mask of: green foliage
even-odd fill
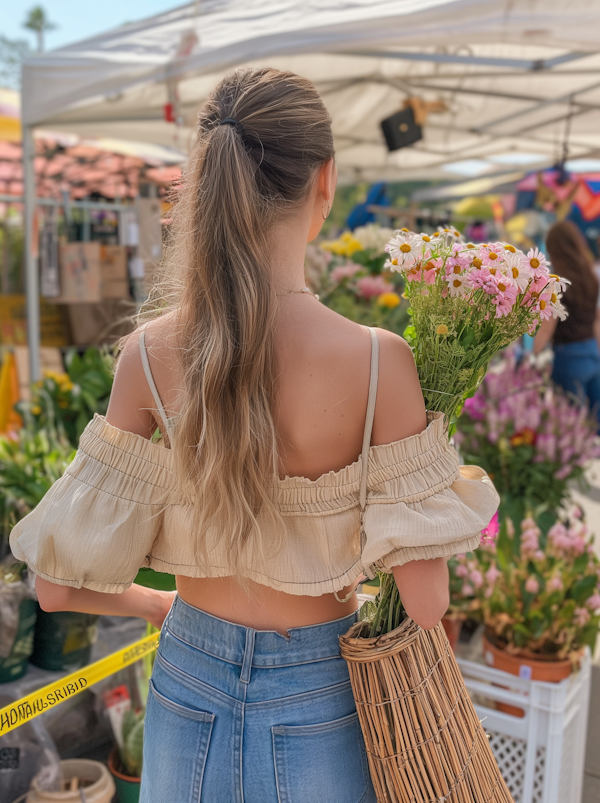
[[[128,775],[138,779],[141,775],[143,760],[143,736],[145,709],[138,712],[127,711],[123,719],[122,732],[123,745],[119,750],[121,759]]]
[[[17,408],[24,418],[37,430],[48,429],[55,429],[76,448],[81,434],[95,413],[105,414],[107,409],[113,382],[114,359],[108,351],[90,348],[81,356],[74,349],[68,352],[65,360],[67,373],[60,373],[49,371],[45,372],[43,379],[32,387],[32,401],[28,403],[20,403]]]
[[[400,335],[405,330],[408,319],[408,306],[405,301],[393,308],[385,307],[377,303],[377,299],[371,300],[361,299],[344,287],[339,286],[323,298],[323,303],[341,315],[357,323],[367,326],[373,326],[386,329]]]
[[[36,431],[30,428],[21,429],[16,438],[0,437],[0,543],[6,551],[6,541],[13,526],[36,506],[51,486],[62,474],[75,455],[71,444],[54,430],[46,429]]]
[[[369,631],[366,637],[376,637],[390,632],[399,626],[406,616],[402,603],[397,585],[392,574],[378,573],[380,588],[374,602],[369,601],[365,602],[360,611],[360,618],[369,622]]]

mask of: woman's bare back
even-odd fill
[[[281,476],[302,476],[313,480],[330,471],[337,471],[357,460],[361,451],[367,403],[370,369],[370,338],[367,329],[345,319],[307,295],[289,295],[280,300],[275,338],[278,384],[275,417],[281,463]],[[221,618],[258,629],[274,629],[284,633],[288,628],[319,623],[347,615],[357,606],[354,596],[345,603],[338,602],[332,593],[317,597],[299,597],[254,584],[248,592],[234,578],[202,579],[179,576],[177,580],[178,593],[186,602]],[[380,372],[372,444],[388,443],[422,431],[425,426],[425,411],[412,355],[403,339],[386,331],[378,330],[380,345]],[[155,406],[143,372],[135,336],[126,346],[118,370],[118,378],[107,416],[110,423],[148,438],[159,423],[150,412]],[[182,381],[175,345],[173,316],[166,316],[148,325],[146,339],[152,372],[164,405],[170,414],[176,414]]]

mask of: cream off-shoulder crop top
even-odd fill
[[[458,455],[447,439],[442,414],[430,414],[428,427],[419,434],[389,444],[370,446],[378,377],[378,339],[372,329],[371,377],[362,455],[355,463],[312,480],[301,477],[273,478],[272,495],[286,527],[281,548],[267,563],[255,561],[249,553],[243,573],[251,580],[291,594],[316,596],[342,590],[364,573],[370,577],[377,568],[385,571],[412,560],[448,556],[477,548],[481,530],[487,526],[499,503],[498,495],[482,468],[459,465]],[[11,552],[41,577],[58,584],[104,592],[122,592],[130,586],[141,566],[190,577],[219,577],[231,575],[226,551],[220,544],[218,531],[207,533],[210,562],[200,560],[196,546],[198,538],[188,523],[189,504],[172,484],[171,450],[113,426],[97,414],[82,434],[77,455],[61,479],[54,484],[35,510],[15,526],[10,537]],[[151,374],[142,333],[139,344],[146,376],[165,426],[170,426]]]

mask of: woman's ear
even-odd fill
[[[330,207],[333,202],[337,180],[337,170],[334,157],[324,164],[320,170],[318,184],[318,192],[321,197]]]

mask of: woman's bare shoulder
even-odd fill
[[[379,377],[377,399],[372,440],[372,444],[384,444],[405,438],[423,431],[426,426],[426,414],[423,396],[413,355],[408,343],[401,337],[387,330],[377,329],[380,351]]]

